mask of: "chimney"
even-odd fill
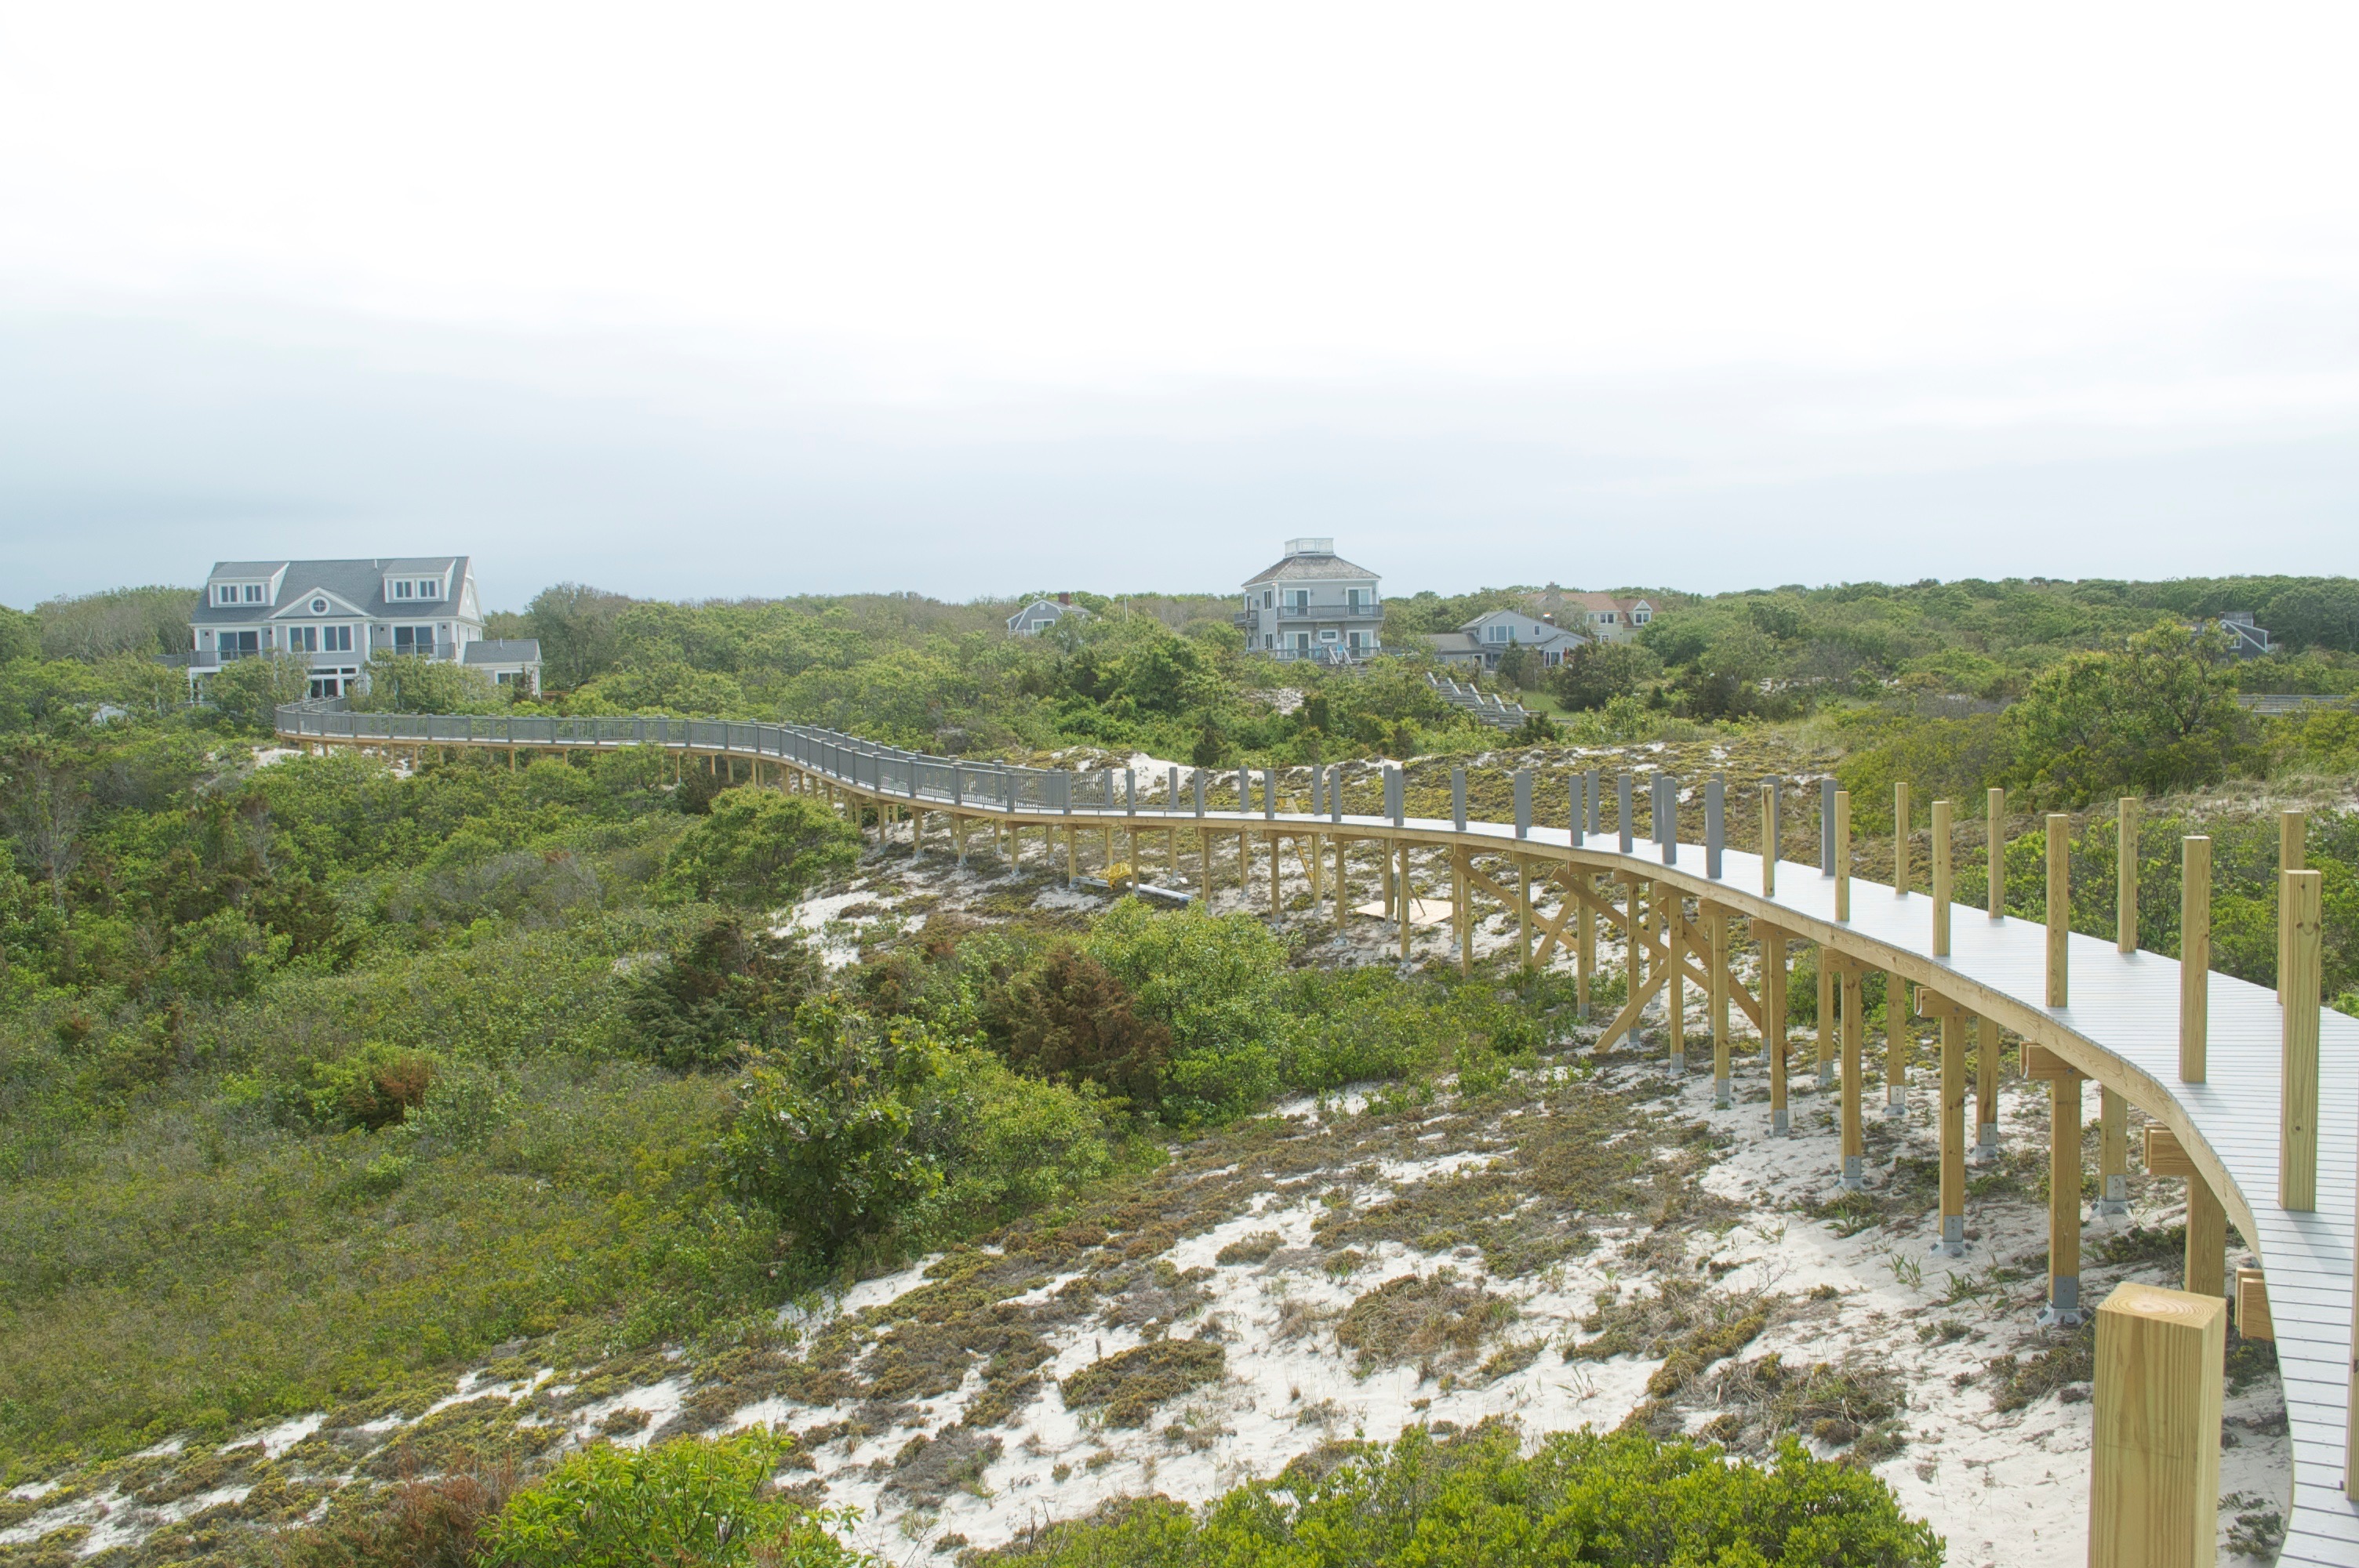
[[[1062,606],[1069,606],[1072,603],[1071,594],[1068,592],[1060,592],[1057,597],[1059,604]]]

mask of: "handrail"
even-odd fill
[[[1085,816],[1160,830],[1190,819],[1206,831],[1399,840],[1477,854],[1560,863],[1568,871],[1650,881],[1924,988],[1954,1007],[1991,1019],[2136,1105],[2169,1130],[2265,1265],[2295,1457],[2295,1495],[2281,1563],[2359,1564],[2359,1512],[2343,1489],[2354,1359],[2354,1178],[2359,1172],[2359,1022],[2330,1011],[2321,1022],[2316,1202],[2304,1212],[2277,1201],[2280,1007],[2271,990],[2218,973],[2206,973],[2210,1070],[2201,1083],[2180,1078],[2180,966],[2170,958],[1956,904],[1937,923],[1931,898],[1849,878],[1847,851],[1837,857],[1832,785],[1822,802],[1821,864],[1777,863],[1724,846],[1723,813],[1712,809],[1704,853],[1681,858],[1674,812],[1653,843],[1598,836],[1599,776],[1589,774],[1564,827],[1540,826],[1530,816],[1530,775],[1518,774],[1516,824],[1467,820],[1460,771],[1454,820],[1408,817],[1398,772],[1388,768],[1383,816],[1345,815],[1336,786],[1313,784],[1313,812],[1279,811],[1278,773],[1169,767],[1161,780],[1108,769],[1081,772],[924,755],[815,726],[654,717],[435,716],[353,713],[324,698],[279,708],[276,728],[286,740],[414,748],[451,744],[558,750],[647,745],[778,762],[861,796],[952,813],[1004,815],[1024,826]],[[2070,960],[2072,1005],[2049,1006],[2042,981],[2052,941]],[[1618,818],[1626,834],[1633,795],[1625,774]]]

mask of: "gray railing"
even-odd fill
[[[820,727],[665,717],[461,716],[352,712],[343,699],[317,699],[279,707],[275,728],[283,738],[398,745],[484,744],[549,749],[658,746],[780,762],[845,784],[929,804],[1031,813],[1096,813],[1159,810],[1175,815],[1196,815],[1201,795],[1214,811],[1240,807],[1252,783],[1236,770],[1169,769],[1163,777],[1141,777],[1132,770],[1061,771],[941,757],[893,748]]]

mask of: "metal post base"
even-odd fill
[[[1715,1078],[1713,1098],[1714,1108],[1720,1109],[1731,1108],[1733,1105],[1732,1085],[1727,1077]]]
[[[1783,1137],[1790,1136],[1790,1122],[1788,1110],[1782,1108],[1772,1110],[1772,1136]]]
[[[1840,1184],[1844,1191],[1864,1191],[1866,1185],[1864,1168],[1864,1161],[1863,1156],[1845,1156],[1843,1161],[1843,1170]]]
[[[1906,1087],[1901,1086],[1887,1086],[1887,1100],[1884,1113],[1886,1119],[1892,1120],[1903,1120],[1907,1114]]]
[[[1818,1069],[1817,1079],[1817,1087],[1822,1092],[1835,1087],[1836,1078],[1835,1069],[1832,1065],[1824,1065]]]
[[[1686,1068],[1684,1054],[1671,1054],[1669,1058],[1669,1070],[1675,1075],[1684,1075]]]
[[[1929,1250],[1932,1256],[1955,1259],[1964,1257],[1967,1250],[1962,1216],[1943,1216],[1941,1221],[1941,1237],[1930,1245]]]
[[[2125,1216],[2128,1208],[2126,1194],[2126,1176],[2123,1174],[2104,1176],[2104,1191],[2095,1206],[2095,1215],[2100,1217],[2116,1217]]]
[[[2086,1321],[2079,1298],[2079,1281],[2077,1276],[2060,1277],[2052,1281],[2050,1303],[2038,1314],[2036,1322],[2040,1327],[2077,1327]]]
[[[2000,1160],[1997,1130],[1994,1124],[1980,1124],[1978,1142],[1967,1154],[1966,1160],[1969,1164],[1981,1166],[1997,1163]]]

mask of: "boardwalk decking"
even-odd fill
[[[1537,857],[1597,874],[1625,872],[1687,891],[1898,974],[2053,1049],[2176,1131],[2213,1181],[2232,1220],[2264,1265],[2290,1428],[2296,1483],[2281,1563],[2359,1568],[2359,1510],[2342,1490],[2353,1357],[2354,1185],[2359,1185],[2359,1021],[2328,1011],[2321,1019],[2318,1209],[2294,1214],[2277,1207],[2281,1021],[2275,992],[2221,974],[2211,977],[2208,1083],[2178,1082],[2180,967],[2175,960],[2075,934],[2070,940],[2071,1006],[2045,1008],[2045,925],[1953,905],[1951,955],[1931,957],[1931,899],[1854,879],[1848,922],[1834,920],[1834,881],[1813,866],[1780,861],[1775,896],[1763,897],[1758,857],[1729,849],[1719,880],[1705,878],[1703,849],[1681,845],[1672,867],[1650,841],[1625,856],[1602,837],[1576,846],[1568,829],[1535,827],[1525,837],[1505,824],[1272,812],[1196,810],[1190,801],[1128,809],[1109,784],[1099,802],[1074,805],[1070,775],[1063,792],[1025,785],[1038,773],[973,763],[974,784],[964,785],[953,764],[800,727],[656,719],[554,720],[461,719],[339,713],[310,703],[280,710],[282,735],[336,743],[568,749],[641,744],[784,763],[866,798],[1032,826],[1106,825],[1256,834],[1310,834]]]

